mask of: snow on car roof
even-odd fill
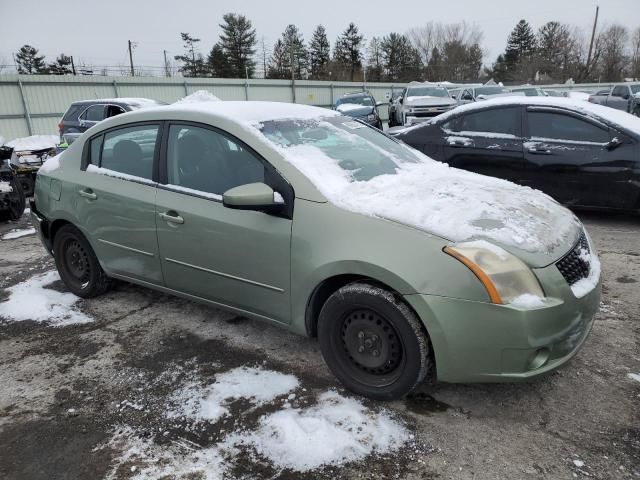
[[[492,106],[515,105],[530,105],[556,107],[570,109],[585,115],[602,119],[612,124],[640,135],[640,118],[619,110],[604,106],[587,102],[574,100],[566,98],[552,97],[531,97],[510,95],[496,98],[489,98],[481,102],[471,103],[457,107],[434,118],[434,121],[445,121],[449,118],[461,113],[474,111],[488,108]],[[418,126],[409,128],[418,128]]]
[[[118,98],[108,98],[88,99],[75,102],[73,103],[114,103],[137,104],[149,104],[156,105],[160,103],[155,100],[146,98],[124,97]]]
[[[203,102],[184,104],[173,104],[163,108],[170,111],[198,111],[228,118],[231,121],[241,123],[256,123],[273,120],[294,119],[310,119],[340,115],[338,112],[324,108],[307,105],[276,102],[250,101],[227,101],[223,102]]]

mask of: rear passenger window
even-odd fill
[[[455,132],[466,132],[507,134],[516,136],[520,135],[520,108],[495,108],[459,116],[444,124],[442,128]]]
[[[84,111],[80,118],[87,121],[102,121],[105,117],[105,105],[93,105]]]
[[[575,141],[599,143],[605,143],[609,141],[609,131],[599,127],[591,123],[571,116],[558,113],[546,112],[528,112],[529,133],[531,137]]]
[[[156,146],[159,129],[158,125],[140,125],[111,131],[105,134],[99,166],[113,171],[145,179],[151,180]],[[95,164],[93,139],[91,146],[92,163]]]

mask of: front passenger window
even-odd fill
[[[261,160],[231,137],[210,129],[187,125],[172,125],[169,129],[169,135],[167,147],[167,176],[168,184],[202,192],[219,195],[234,187],[250,183],[265,182],[265,167]]]

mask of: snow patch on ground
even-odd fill
[[[41,150],[49,148],[54,148],[59,141],[59,136],[55,135],[31,135],[33,136],[18,138],[7,142],[6,145],[12,148],[16,151],[37,150]]]
[[[636,374],[637,373],[628,373],[627,376],[632,380],[636,380],[634,381],[640,382],[640,373]]]
[[[25,236],[31,235],[36,233],[36,231],[33,227],[28,229],[15,229],[8,233],[4,234],[1,238],[3,240],[9,240],[19,238]]]
[[[115,465],[105,479],[109,480],[121,478],[117,471],[126,465],[127,477],[139,480],[153,480],[161,478],[196,478],[202,480],[217,480],[223,478],[226,466],[216,447],[203,449],[187,440],[175,441],[171,444],[159,446],[150,439],[142,437],[130,428],[126,427],[117,432],[105,446],[121,452],[120,456],[115,460]]]
[[[223,443],[231,447],[241,445],[252,446],[259,453],[281,468],[288,468],[299,471],[307,471],[326,465],[337,465],[362,459],[373,453],[385,453],[398,448],[410,438],[409,432],[386,412],[374,413],[357,400],[344,397],[332,390],[321,394],[316,405],[302,409],[289,408],[261,417],[257,431],[231,436]]]
[[[10,295],[8,299],[0,304],[0,318],[10,321],[21,321],[30,320],[38,322],[46,322],[53,326],[63,326],[93,322],[93,318],[88,316],[76,308],[79,298],[70,293],[62,293],[46,287],[60,278],[56,271],[50,271],[30,278],[7,289]]]
[[[175,104],[185,104],[207,102],[218,102],[222,100],[206,90],[199,90],[175,102]]]
[[[244,398],[259,406],[269,402],[281,395],[285,394],[299,386],[298,380],[295,376],[258,368],[240,367],[218,375],[214,383],[204,388],[196,383],[189,384],[172,396],[172,402],[178,406],[168,412],[169,418],[186,417],[198,420],[214,422],[229,413],[226,407],[230,401]]]

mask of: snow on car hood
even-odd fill
[[[336,110],[341,113],[353,117],[358,117],[367,115],[373,112],[374,108],[373,106],[367,106],[358,104],[354,104],[344,103],[346,104],[341,104],[336,107]]]
[[[456,104],[456,101],[450,98],[445,97],[425,96],[410,96],[406,98],[404,105],[409,106],[422,106],[445,105],[452,105]]]
[[[366,181],[356,181],[332,159],[311,145],[294,145],[286,147],[275,146],[286,159],[305,175],[330,202],[349,211],[392,221],[416,228],[454,242],[483,239],[493,242],[517,254],[534,266],[546,266],[570,250],[578,235],[580,223],[573,213],[542,192],[503,180],[457,169],[436,161],[406,146],[420,161],[416,163],[404,163],[397,167],[396,174],[383,174]]]

